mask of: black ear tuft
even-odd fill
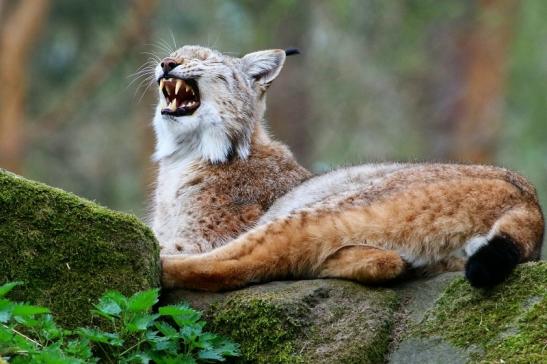
[[[488,244],[482,247],[469,258],[466,264],[465,271],[465,275],[472,286],[479,288],[491,287],[504,281],[509,275],[519,262],[520,256],[518,249],[513,241],[509,238],[505,236],[495,236]]]
[[[285,52],[286,56],[296,55],[301,54],[299,50],[300,49],[294,48],[288,48],[284,50],[286,51]]]

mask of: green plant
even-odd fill
[[[139,292],[128,298],[115,290],[105,293],[94,307],[93,314],[107,321],[108,331],[95,328],[78,328],[74,330],[66,330],[56,325],[47,308],[23,303],[13,302],[6,298],[6,294],[21,283],[12,282],[0,286],[0,363],[6,358],[12,363],[50,363],[54,364],[91,363],[103,362],[110,363],[190,363],[224,361],[226,357],[239,355],[239,347],[227,339],[215,334],[203,331],[205,324],[199,312],[185,305],[175,305],[160,307],[156,313],[152,313],[152,308],[158,301],[158,289]]]

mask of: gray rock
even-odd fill
[[[447,363],[486,362],[531,363],[547,362],[545,351],[545,327],[547,327],[547,262],[536,262],[519,265],[507,281],[493,288],[480,290],[472,287],[458,275],[443,275],[424,282],[419,281],[413,282],[398,290],[406,297],[401,306],[406,318],[405,323],[394,332],[398,334],[390,358],[389,363]]]
[[[433,307],[438,297],[454,279],[462,277],[463,272],[451,272],[442,274],[432,277],[413,280],[408,281],[396,287],[397,292],[401,295],[402,302],[404,303],[401,308],[405,313],[408,319],[415,323],[419,323],[423,318],[426,312]]]
[[[164,302],[176,302],[185,301],[204,310],[214,330],[228,335],[241,344],[243,355],[242,362],[275,363],[376,363],[384,361],[398,304],[398,298],[394,290],[369,288],[352,282],[337,280],[310,280],[290,282],[275,282],[247,288],[236,292],[221,294],[198,293],[178,290],[164,295]]]
[[[159,287],[160,269],[158,245],[150,229],[133,216],[110,210],[64,191],[22,178],[0,169],[0,284],[9,281],[24,281],[25,285],[15,289],[10,296],[14,300],[28,301],[49,307],[54,314],[57,322],[69,327],[91,324],[91,306],[105,291],[115,289],[127,294],[154,287]]]
[[[400,343],[397,349],[391,354],[389,363],[394,364],[457,364],[466,363],[469,359],[465,351],[450,344],[438,338],[427,338],[421,339],[415,338],[411,338]]]

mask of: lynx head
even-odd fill
[[[278,49],[261,51],[248,54],[240,58],[231,57],[214,50],[198,46],[184,46],[163,59],[155,68],[155,78],[159,86],[159,100],[154,119],[154,126],[157,138],[157,145],[154,158],[158,160],[168,157],[191,154],[214,163],[224,162],[232,155],[244,159],[248,157],[250,150],[251,136],[256,123],[261,123],[265,110],[265,93],[269,85],[278,75],[285,61],[285,51]]]

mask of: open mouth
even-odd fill
[[[164,96],[167,107],[162,108],[161,115],[182,116],[191,115],[194,111],[198,109],[200,105],[199,90],[196,81],[192,79],[164,78],[159,79],[159,85],[160,91]]]

